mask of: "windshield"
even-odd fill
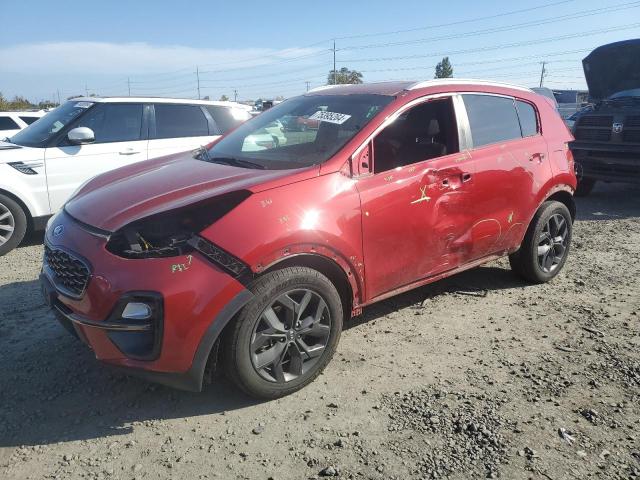
[[[612,100],[614,99],[629,97],[640,97],[640,88],[635,88],[637,89],[631,89],[618,92],[617,92],[609,97],[607,98]]]
[[[242,125],[214,145],[209,151],[207,160],[214,162],[229,163],[254,168],[279,169],[300,168],[322,163],[329,159],[360,131],[377,113],[394,99],[390,96],[363,94],[353,95],[319,95],[294,97],[268,110]]]
[[[70,101],[50,112],[9,139],[10,142],[18,145],[36,147],[42,146],[53,136],[69,123],[94,104],[93,102],[83,101]]]

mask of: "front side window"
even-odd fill
[[[5,130],[11,130],[20,129],[19,125],[15,122],[12,118],[4,116],[0,116],[0,131]]]
[[[134,141],[142,139],[142,128],[143,104],[117,104],[105,103],[97,106],[76,122],[72,127],[87,127],[94,131],[95,139],[95,143],[105,143]]]
[[[275,106],[243,124],[214,145],[209,152],[209,160],[256,168],[279,169],[300,168],[323,163],[333,156],[384,108],[395,98],[390,96],[367,94],[354,94],[352,95],[310,95],[293,98]]]
[[[200,106],[196,105],[160,104],[155,104],[155,116],[156,130],[155,139],[205,136],[209,135],[209,128],[207,120]]]
[[[517,100],[516,105],[521,127],[522,135],[524,137],[535,136],[539,131],[535,107],[529,103]]]
[[[37,147],[43,147],[51,140],[67,125],[83,114],[90,112],[95,103],[88,101],[77,101],[71,100],[53,110],[44,116],[37,122],[19,132],[11,138],[11,143],[24,146]]]
[[[448,98],[429,101],[414,107],[403,113],[392,123],[379,133],[374,140],[374,171],[377,173],[454,153],[459,152],[457,126],[452,99]]]
[[[219,105],[207,105],[207,109],[211,115],[223,135],[226,132],[235,128],[252,117],[248,110],[244,110],[239,108],[231,108]]]
[[[469,121],[472,139],[474,148],[515,139],[521,138],[520,125],[513,98],[489,95],[465,94],[463,97]]]

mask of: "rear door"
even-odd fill
[[[68,130],[78,127],[87,127],[94,131],[95,141],[84,145],[73,145],[64,136],[57,146],[46,148],[45,157],[49,197],[52,212],[58,210],[79,185],[92,177],[110,170],[147,159],[147,125],[144,105],[140,103],[99,103],[72,124]]]
[[[209,113],[200,105],[175,104],[167,103],[156,103],[153,107],[149,146],[149,158],[155,158],[176,153],[192,150],[209,143],[219,137],[219,131]]]
[[[472,247],[469,260],[476,260],[516,245],[526,229],[535,193],[540,187],[539,182],[540,174],[535,170],[548,167],[546,142],[538,133],[537,120],[532,127],[528,104],[522,106],[523,115],[526,111],[528,136],[524,139],[515,99],[509,96],[475,93],[463,95],[472,145],[471,156],[475,160],[476,170],[475,178],[476,200],[472,208],[473,224],[471,229]],[[529,135],[531,127],[536,131]]]

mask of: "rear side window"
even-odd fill
[[[205,136],[209,135],[209,129],[207,120],[199,105],[190,105],[155,104],[155,111],[156,133],[155,138],[173,138],[186,137]]]
[[[211,105],[206,107],[220,130],[223,134],[239,125],[245,121],[251,118],[251,114],[247,111],[237,108],[232,108],[214,105]]]
[[[516,101],[516,105],[523,137],[535,136],[539,131],[538,127],[536,111],[534,107],[530,104],[522,101]]]
[[[93,130],[95,137],[95,143],[104,143],[134,141],[141,139],[143,108],[143,104],[116,104],[106,103],[97,106],[90,110],[85,116],[81,117],[74,127],[87,127]]]
[[[469,121],[474,148],[495,143],[521,138],[520,125],[513,99],[509,98],[487,95],[468,94],[463,97]]]
[[[20,129],[19,125],[11,118],[9,117],[0,116],[0,131],[5,130],[11,130]]]
[[[39,119],[41,117],[27,116],[20,116],[19,118],[23,121],[28,125],[30,125]]]

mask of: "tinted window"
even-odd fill
[[[143,104],[107,104],[99,105],[92,109],[75,124],[74,123],[73,128],[80,127],[87,127],[93,130],[95,137],[95,143],[103,143],[133,141],[141,139],[143,108]]]
[[[307,167],[325,162],[337,152],[372,120],[395,97],[389,96],[362,94],[350,95],[312,95],[292,98],[273,107],[244,123],[209,149],[208,161],[244,165],[248,168],[285,169]]]
[[[39,119],[41,117],[27,116],[20,116],[19,118],[23,121],[28,125],[30,125]]]
[[[200,106],[192,105],[155,104],[156,133],[155,138],[176,138],[181,137],[204,136],[209,135],[208,122]]]
[[[11,130],[20,129],[19,125],[11,118],[9,117],[0,116],[0,130]]]
[[[251,114],[247,111],[237,108],[232,108],[221,106],[214,106],[206,106],[218,127],[223,134],[239,125],[245,121],[251,118]]]
[[[521,101],[516,101],[516,104],[519,118],[523,137],[535,136],[538,132],[537,117],[535,109],[531,104]]]
[[[490,144],[514,139],[521,138],[521,134],[520,127],[513,99],[509,98],[486,95],[463,95],[465,105],[469,121],[473,143],[475,148]]]
[[[452,100],[448,99],[430,101],[414,107],[400,115],[397,119],[378,134],[374,141],[374,161],[376,173],[458,152],[458,138],[457,125]]]

